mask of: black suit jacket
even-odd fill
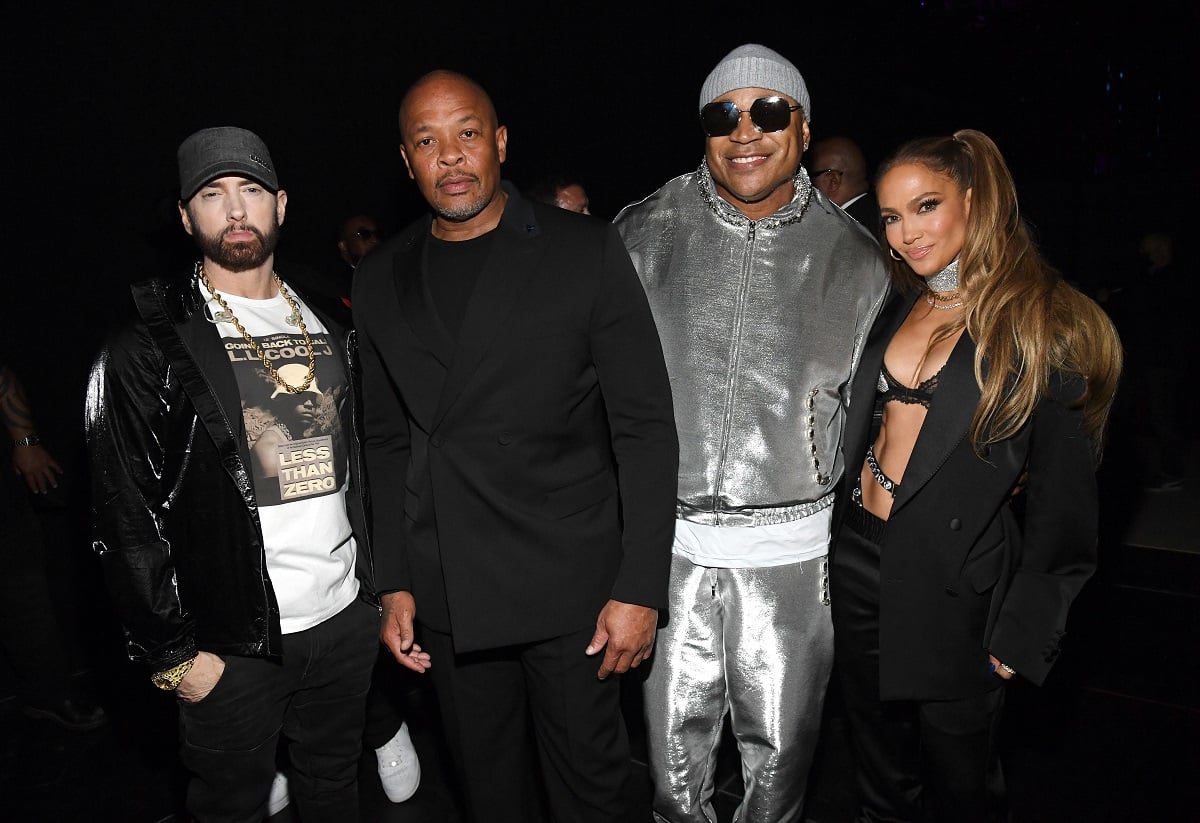
[[[607,599],[664,608],[673,530],[678,450],[670,390],[659,338],[641,284],[616,231],[605,222],[523,200],[512,190],[455,342],[440,320],[431,299],[422,260],[431,220],[420,220],[364,260],[356,273],[353,302],[361,349],[368,476],[372,487],[379,590],[412,590],[421,622],[453,634],[456,650],[469,651],[558,636],[592,624]]]
[[[881,545],[879,640],[880,695],[884,699],[953,699],[993,689],[997,682],[988,665],[988,652],[1040,685],[1058,654],[1069,606],[1096,566],[1098,512],[1093,456],[1080,411],[1069,404],[1082,393],[1082,380],[1052,373],[1050,394],[1042,399],[1031,419],[1015,436],[991,446],[983,458],[975,454],[968,431],[981,394],[974,376],[975,343],[963,333],[942,370],[932,402],[899,487]],[[917,297],[893,294],[874,325],[854,380],[845,436],[847,469],[834,518],[839,524],[869,443],[875,388],[886,348]],[[1011,494],[1027,470],[1020,495]]]
[[[844,210],[870,232],[872,236],[878,240],[882,234],[882,230],[880,210],[877,200],[873,191],[868,191],[861,197],[849,204]]]

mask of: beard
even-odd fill
[[[448,197],[449,203],[443,202],[440,196],[435,196],[432,200],[431,204],[435,212],[443,219],[454,222],[464,222],[474,217],[484,210],[491,201],[494,192],[491,193],[480,191],[474,199],[464,202],[460,198]],[[480,182],[477,177],[472,176],[476,183]]]
[[[463,222],[481,213],[490,201],[481,197],[478,201],[460,204],[452,208],[435,203],[435,211],[443,219],[455,222]]]
[[[273,219],[265,234],[253,226],[231,226],[214,235],[206,234],[196,229],[195,240],[203,255],[217,265],[231,272],[241,272],[256,269],[262,265],[271,257],[277,245],[280,227],[278,221]],[[235,230],[244,230],[255,234],[255,239],[244,242],[233,243],[226,240],[227,233]],[[197,225],[193,219],[193,226]]]

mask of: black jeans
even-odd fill
[[[364,742],[369,749],[378,749],[393,738],[405,721],[404,714],[404,693],[410,686],[406,679],[409,672],[401,667],[388,648],[380,644],[366,705],[366,721],[364,733]]]
[[[192,777],[187,792],[187,809],[199,823],[235,823],[264,820],[269,789],[275,773],[278,738],[283,735],[293,769],[288,786],[299,817],[306,822],[350,823],[359,819],[357,773],[362,744],[365,702],[378,647],[378,611],[358,598],[338,614],[311,629],[284,636],[282,661],[226,655],[224,672],[214,689],[199,703],[179,703],[181,756]]]

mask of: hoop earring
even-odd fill
[[[894,248],[889,246],[889,253],[892,258],[893,259],[899,262],[903,262],[903,258],[895,252]]]

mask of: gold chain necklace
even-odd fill
[[[199,275],[205,287],[222,309],[222,313],[234,326],[252,348],[276,383],[289,393],[297,394],[309,389],[315,379],[315,361],[314,348],[298,305],[288,292],[278,274],[272,270],[272,277],[285,301],[291,309],[290,319],[295,318],[303,335],[305,347],[308,353],[308,368],[306,378],[300,386],[292,386],[285,381],[268,359],[266,352],[243,327],[224,299],[209,282],[203,263],[199,267]]]
[[[964,305],[964,301],[960,298],[960,292],[956,291],[950,294],[942,295],[927,289],[926,296],[926,302],[931,308],[944,310],[948,310],[960,307]],[[955,300],[959,302],[950,302]]]

